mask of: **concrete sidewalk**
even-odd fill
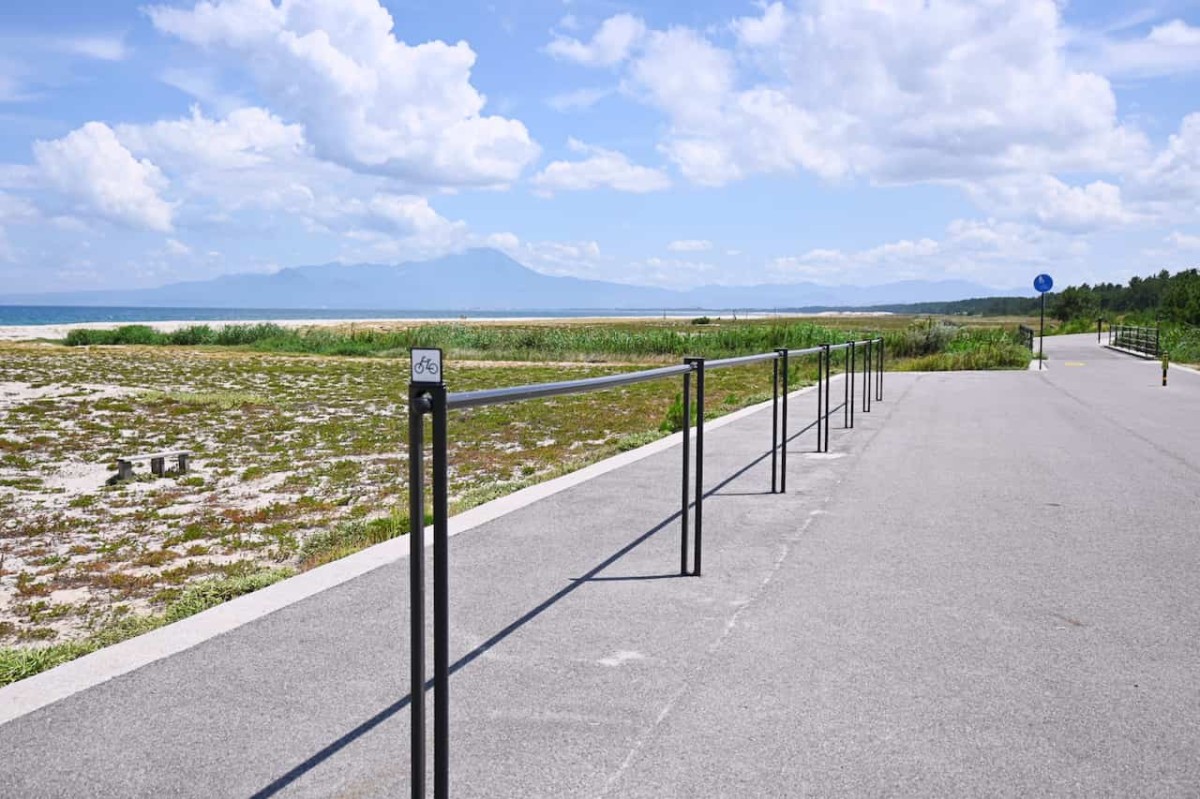
[[[769,410],[711,431],[707,440],[704,577],[678,577],[679,451],[671,448],[546,498],[452,538],[452,789],[455,797],[911,795],[1194,795],[1200,788],[1200,636],[1200,520],[1193,493],[1200,470],[1200,425],[1179,428],[1200,406],[1200,379],[1151,392],[1145,383],[1154,366],[1067,338],[1046,340],[1052,371],[887,376],[886,399],[844,432],[835,415],[830,455],[815,455],[811,432],[792,444],[787,495],[769,495]],[[401,560],[0,726],[0,796],[403,796],[408,782],[406,561]],[[792,403],[793,431],[812,420],[812,393]]]
[[[542,500],[452,539],[455,795],[557,795],[577,789],[585,794],[624,757],[636,732],[654,720],[656,696],[674,691],[776,561],[778,540],[771,528],[792,528],[797,507],[829,494],[843,441],[865,440],[885,406],[876,404],[877,413],[856,416],[859,430],[841,437],[833,420],[835,454],[807,459],[816,442],[811,430],[792,442],[789,496],[769,495],[769,409],[707,433],[706,476],[715,493],[706,501],[705,578],[678,578],[679,449],[675,447]],[[0,726],[0,796],[263,796],[396,795],[407,782],[407,561],[402,559],[202,643]],[[792,432],[802,429],[815,416],[815,395],[810,391],[792,399]],[[647,670],[656,676],[631,692],[628,682]],[[488,770],[499,746],[498,762],[511,784]],[[479,714],[488,719],[485,730],[471,730]],[[530,763],[557,763],[541,772]]]

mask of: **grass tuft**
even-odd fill
[[[258,590],[295,574],[293,569],[281,568],[222,578],[204,580],[193,584],[187,588],[159,614],[143,616],[121,616],[109,622],[84,640],[28,648],[0,647],[0,687],[31,676],[110,645],[129,639],[216,606],[236,597]]]
[[[250,392],[228,391],[195,392],[179,391],[147,391],[140,394],[139,398],[148,402],[170,402],[182,405],[204,408],[212,408],[225,411],[248,406],[268,405],[270,401],[261,395]]]

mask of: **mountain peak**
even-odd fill
[[[490,310],[629,309],[656,311],[667,309],[780,309],[810,307],[865,306],[923,301],[934,302],[997,294],[983,286],[957,281],[932,282],[912,281],[865,288],[817,286],[803,283],[748,286],[705,286],[685,291],[546,275],[526,267],[504,253],[491,248],[476,248],[427,260],[395,264],[329,264],[294,267],[271,274],[231,274],[211,280],[174,284],[145,290],[76,292],[5,298],[11,304],[111,306],[392,310],[486,311]]]

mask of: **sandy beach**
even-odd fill
[[[426,318],[349,318],[293,319],[195,320],[95,322],[45,325],[0,326],[0,341],[12,341],[46,339],[56,340],[65,338],[71,330],[80,329],[104,330],[135,324],[143,324],[161,332],[170,332],[193,325],[206,325],[217,330],[232,325],[250,325],[270,323],[289,328],[361,326],[407,326],[417,324],[450,322],[491,324],[541,322],[560,318],[531,316],[527,317],[472,317],[468,319]],[[661,316],[640,317],[571,317],[569,321],[576,322],[598,321],[616,319],[634,319],[661,318]]]
[[[207,325],[215,329],[233,325],[248,325],[271,323],[287,328],[360,326],[365,327],[404,327],[419,324],[519,324],[556,322],[572,324],[671,319],[686,319],[696,315],[723,316],[740,319],[768,318],[772,316],[839,317],[866,317],[891,316],[890,312],[829,311],[807,314],[778,314],[771,312],[741,312],[716,315],[713,311],[684,312],[678,312],[624,316],[523,316],[451,318],[441,317],[411,318],[337,318],[297,319],[191,320],[97,322],[39,325],[16,325],[0,326],[0,341],[61,340],[73,329],[112,329],[133,324],[143,324],[161,332],[170,332],[193,325]]]

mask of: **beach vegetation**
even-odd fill
[[[0,686],[7,685],[108,646],[134,637],[216,606],[231,599],[263,588],[293,575],[295,571],[288,568],[274,568],[200,581],[182,591],[159,613],[143,615],[115,612],[82,639],[34,647],[0,647]],[[49,629],[49,635],[43,634],[33,636],[43,640],[55,636],[53,629]]]

